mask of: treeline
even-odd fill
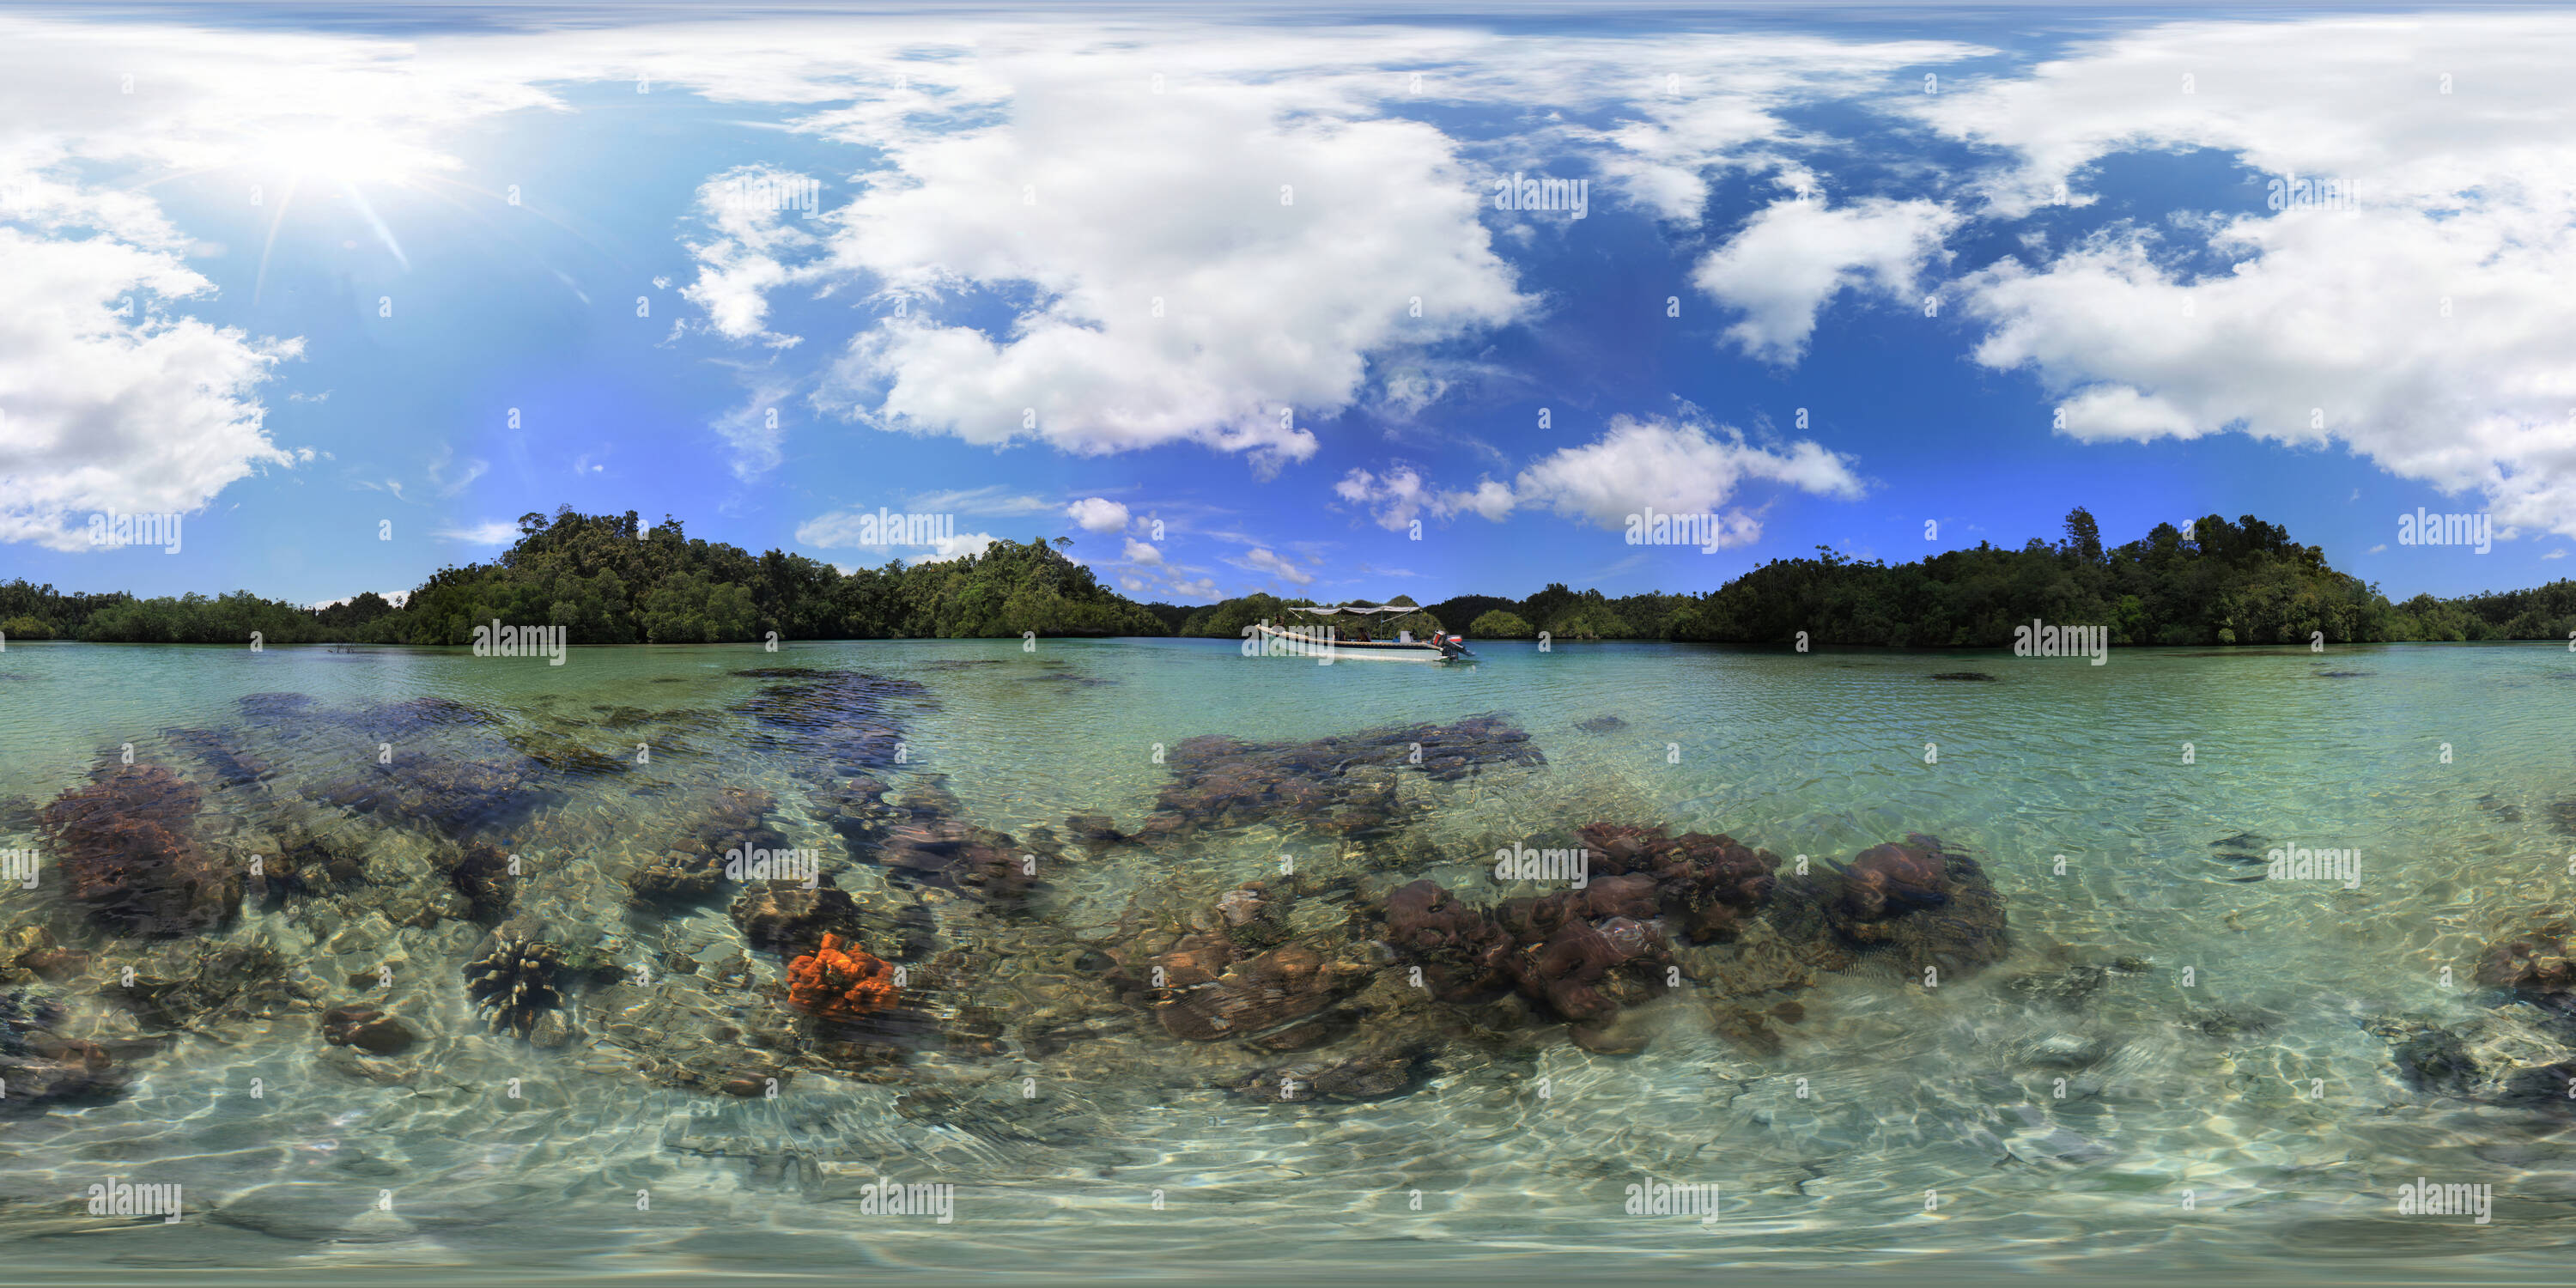
[[[1256,593],[1203,606],[1135,603],[1109,590],[1047,540],[998,541],[978,556],[844,572],[803,556],[687,538],[677,518],[643,530],[636,514],[585,516],[567,508],[522,516],[518,541],[491,562],[440,569],[398,606],[371,592],[318,611],[240,593],[139,599],[123,594],[65,594],[21,580],[0,584],[0,629],[8,638],[240,644],[257,631],[267,643],[465,644],[477,623],[564,626],[571,643],[610,644],[841,638],[950,638],[1040,635],[1170,635],[1240,638],[1248,625],[1314,602]],[[1985,544],[1900,564],[1849,559],[1821,546],[1814,557],[1771,561],[1708,593],[1610,596],[1553,583],[1525,599],[1460,595],[1370,629],[1463,632],[1471,638],[1644,639],[1787,645],[1803,631],[1812,645],[1995,647],[2027,621],[2106,626],[2121,645],[2303,644],[2319,632],[2330,642],[2567,639],[2576,629],[2576,581],[2441,600],[2425,594],[2393,606],[2373,587],[2329,567],[2318,549],[2255,517],[2199,519],[2188,533],[2163,523],[2140,539],[2106,549],[2092,515],[2079,507],[2068,515],[2060,542],[2033,538],[2018,550]]]
[[[1811,644],[1911,647],[1991,647],[2010,641],[2014,626],[2032,621],[2107,626],[2113,643],[2131,645],[2305,644],[2318,632],[2329,642],[2566,639],[2576,628],[2576,581],[2442,600],[2426,594],[2393,606],[2372,586],[2330,568],[2318,548],[2293,542],[2284,528],[2251,516],[2202,518],[2188,532],[2163,523],[2138,540],[2105,549],[2094,517],[2080,507],[2068,514],[2059,543],[2033,538],[2018,550],[1986,543],[1901,564],[1850,559],[1822,546],[1814,557],[1774,560],[1702,595],[1647,593],[1614,598],[1553,583],[1523,600],[1469,594],[1427,605],[1421,629],[1461,630],[1472,639],[1529,638],[1544,631],[1556,639],[1648,639],[1788,645],[1803,631]],[[1226,636],[1299,602],[1259,594],[1182,612],[1176,634]],[[1154,606],[1170,622],[1172,606]]]
[[[829,564],[774,550],[755,556],[733,545],[688,538],[677,518],[642,530],[637,514],[584,516],[568,508],[522,516],[518,541],[492,562],[440,569],[397,606],[371,592],[318,611],[240,593],[139,599],[125,595],[66,595],[22,581],[0,584],[0,629],[13,638],[239,644],[256,631],[271,643],[461,644],[479,623],[563,626],[569,642],[581,644],[740,642],[767,638],[946,638],[1039,635],[1160,635],[1168,632],[1150,612],[1110,591],[1046,540],[997,541],[980,554],[940,561],[840,572]]]

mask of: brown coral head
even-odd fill
[[[844,951],[835,935],[827,932],[814,953],[794,958],[787,967],[787,991],[790,1002],[828,1019],[852,1020],[893,1006],[899,999],[898,968],[877,958],[853,941]]]
[[[1846,882],[1843,902],[1850,913],[1867,921],[1945,902],[1941,887],[1948,873],[1946,862],[1935,841],[1931,846],[1891,843],[1874,846],[1862,851],[1843,872]]]

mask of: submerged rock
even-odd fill
[[[1365,984],[1374,967],[1326,957],[1313,948],[1294,943],[1239,960],[1232,944],[1218,936],[1191,934],[1156,961],[1164,980],[1155,993],[1154,1014],[1169,1034],[1187,1041],[1239,1040],[1270,1050],[1295,1050],[1322,1044],[1346,1028],[1349,1019],[1334,1014],[1340,1002]]]
[[[1336,1060],[1305,1060],[1262,1070],[1234,1087],[1245,1098],[1264,1103],[1299,1103],[1317,1100],[1355,1102],[1388,1098],[1408,1093],[1420,1085],[1425,1052],[1409,1048],[1390,1052],[1367,1052]]]
[[[1923,834],[1909,834],[1905,842],[1869,847],[1847,866],[1830,864],[1835,876],[1822,884],[1824,921],[1844,941],[1870,949],[1890,950],[1908,974],[1932,967],[1958,972],[2001,960],[2007,951],[2007,920],[2002,898],[1974,860]]]
[[[514,858],[489,845],[470,842],[448,870],[449,885],[467,900],[469,917],[481,925],[492,925],[506,917],[515,897]]]
[[[102,925],[121,934],[168,936],[202,933],[230,918],[244,894],[242,873],[216,861],[192,840],[191,826],[200,798],[197,788],[160,766],[124,765],[93,774],[92,784],[65,793],[42,811],[42,822],[52,834],[71,897]]]
[[[2576,957],[2571,957],[2569,924],[2558,920],[2522,935],[2499,940],[2483,953],[2475,972],[2476,981],[2485,986],[2506,989],[2544,1007],[2561,1012],[2576,1010]]]
[[[725,787],[684,819],[665,842],[660,852],[626,877],[631,901],[644,906],[670,907],[694,904],[710,899],[724,882],[727,855],[734,851],[779,851],[787,848],[787,838],[765,821],[777,803],[769,792],[749,788]]]
[[[2369,1022],[2369,1031],[2391,1042],[2396,1066],[2409,1083],[2421,1090],[2493,1104],[2567,1107],[2569,1086],[2576,1085],[2576,1050],[2560,1017],[2526,1004],[2497,1008],[2449,1025],[2420,1016],[2386,1017]]]
[[[1157,809],[1141,833],[1150,839],[1270,823],[1286,828],[1358,836],[1376,835],[1408,822],[1422,806],[1398,798],[1397,776],[1417,772],[1436,782],[1456,781],[1495,766],[1542,766],[1546,760],[1524,732],[1502,715],[1485,713],[1450,723],[1397,726],[1299,743],[1254,743],[1223,735],[1202,735],[1176,744],[1167,760],[1173,779],[1157,795]]]
[[[418,1036],[398,1019],[373,1006],[361,1003],[335,1007],[324,1012],[320,1019],[320,1029],[325,1042],[334,1046],[350,1046],[377,1056],[397,1055],[409,1050],[419,1041]]]
[[[1024,899],[1036,883],[1040,858],[1054,859],[1061,851],[1055,845],[1032,838],[1028,842],[960,819],[956,798],[935,778],[921,783],[894,802],[894,820],[874,846],[860,847],[861,857],[900,875],[904,880],[970,894],[991,903],[1015,904]]]
[[[763,731],[755,741],[765,749],[784,751],[819,761],[837,775],[858,775],[895,766],[904,735],[899,712],[934,708],[927,689],[917,682],[843,670],[769,666],[735,673],[766,682],[759,693],[732,709],[756,722]]]
[[[0,1084],[5,1084],[6,1096],[0,1098],[0,1113],[17,1113],[48,1104],[109,1098],[123,1089],[124,1072],[115,1056],[102,1044],[59,1036],[54,1030],[68,1015],[60,994],[44,986],[22,985],[0,989]]]

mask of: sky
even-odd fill
[[[230,591],[319,604],[498,554],[529,511],[676,515],[691,535],[855,566],[973,554],[986,540],[1070,537],[1069,553],[1131,597],[1193,604],[1255,591],[1323,598],[1706,590],[1768,560],[1831,550],[1894,562],[1985,542],[2055,538],[2080,504],[2114,543],[2211,512],[2272,520],[2393,598],[2531,586],[2564,577],[2576,520],[2576,322],[2576,13],[2306,9],[2245,21],[2200,11],[1516,11],[1506,20],[1189,9],[862,16],[800,9],[747,17],[423,6],[387,18],[322,9],[0,10],[0,572],[73,590]],[[2397,520],[2420,509],[2491,521],[2490,549],[2405,544]],[[119,514],[180,516],[180,547],[97,542]],[[1631,544],[1631,515],[1695,515],[1693,545]],[[911,545],[878,513],[939,515],[949,540]]]

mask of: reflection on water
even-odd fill
[[[21,1265],[152,1272],[234,1267],[441,1281],[510,1273],[985,1270],[1051,1275],[1336,1278],[1398,1264],[1427,1277],[2073,1267],[2087,1274],[2522,1274],[2568,1238],[2567,1110],[2442,1070],[2552,1067],[2557,1020],[2473,983],[2480,952],[2576,888],[2576,673],[2564,651],[2514,647],[2114,654],[2108,667],[1984,654],[1752,653],[1678,647],[1482,645],[1474,668],[1319,666],[1200,641],[958,642],[574,650],[568,665],[421,652],[13,646],[0,659],[0,849],[37,851],[36,888],[4,887],[11,984],[0,1043],[24,1079],[0,1090],[0,1233]],[[2398,1187],[2418,1178],[2492,1186],[2492,1218],[2398,1215]],[[1496,881],[1496,849],[1591,854],[1585,884]],[[182,1219],[89,1213],[91,1185],[178,1185]],[[2268,880],[2273,849],[2340,855],[2302,879]],[[1628,1212],[1630,1189],[1684,1196],[1675,1215]]]

